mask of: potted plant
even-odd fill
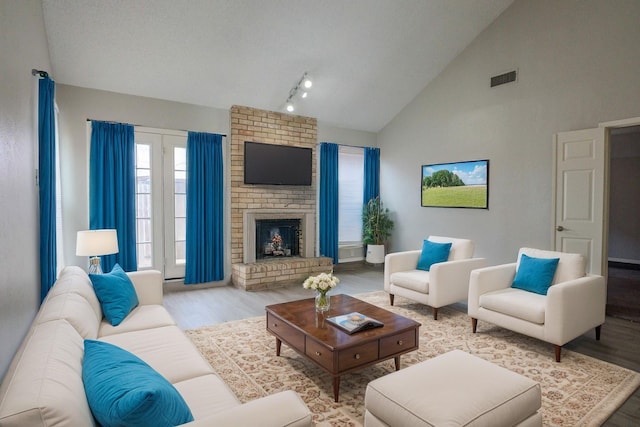
[[[389,210],[383,207],[383,204],[379,196],[370,200],[363,208],[363,213],[362,217],[363,223],[363,243],[367,245],[366,252],[366,261],[375,264],[384,262],[385,252],[385,247],[384,245],[391,234],[394,224],[389,215]]]

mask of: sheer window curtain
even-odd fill
[[[224,177],[223,170],[222,135],[197,132],[189,132],[187,142],[187,182],[186,197],[187,201],[186,222],[186,245],[185,284],[194,284],[222,280],[224,276],[224,212],[223,208],[224,198]]]
[[[319,197],[319,239],[320,255],[332,258],[334,264],[338,264],[338,145],[324,142],[320,144],[320,174]]]
[[[350,247],[361,244],[362,240],[362,219],[364,180],[364,148],[351,146],[339,145],[338,164],[338,201],[338,218],[339,218],[338,229],[339,251],[343,247]]]
[[[117,233],[119,250],[118,254],[101,256],[102,271],[109,272],[117,262],[126,271],[137,271],[136,244],[135,204],[135,155],[134,126],[126,124],[91,121],[90,174],[89,193],[90,205],[90,229],[116,229]]]
[[[57,254],[56,249],[57,243],[56,230],[56,130],[54,96],[55,98],[55,82],[47,77],[39,79],[38,86],[38,160],[39,186],[39,239],[41,292],[41,302],[45,298],[48,292],[55,282],[57,275]]]

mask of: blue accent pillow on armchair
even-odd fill
[[[429,271],[433,264],[447,261],[452,243],[440,243],[424,240],[421,254],[416,268],[420,270]]]
[[[171,383],[138,357],[119,347],[105,342],[85,339],[82,375],[86,396],[93,415],[102,427],[121,426],[134,426],[138,427],[149,426],[159,427],[180,425],[194,420],[192,414],[183,398]]]
[[[134,286],[129,277],[120,266],[116,263],[110,273],[102,274],[89,274],[90,279],[97,297],[101,305],[104,316],[113,326],[119,325],[126,317],[139,303]]]
[[[551,284],[557,268],[559,258],[538,258],[530,257],[523,253],[521,256],[520,262],[516,276],[512,284],[512,287],[539,294],[546,295]]]

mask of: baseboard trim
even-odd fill
[[[633,260],[617,261],[612,260],[614,259],[609,259],[608,263],[608,267],[611,268],[615,268],[631,270],[640,270],[640,263],[632,262],[628,262]]]
[[[616,262],[626,264],[636,264],[640,265],[640,260],[638,259],[629,259],[621,258],[609,257],[608,260],[610,262]]]

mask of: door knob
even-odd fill
[[[560,232],[564,230],[564,227],[560,225],[556,227],[556,230]]]

